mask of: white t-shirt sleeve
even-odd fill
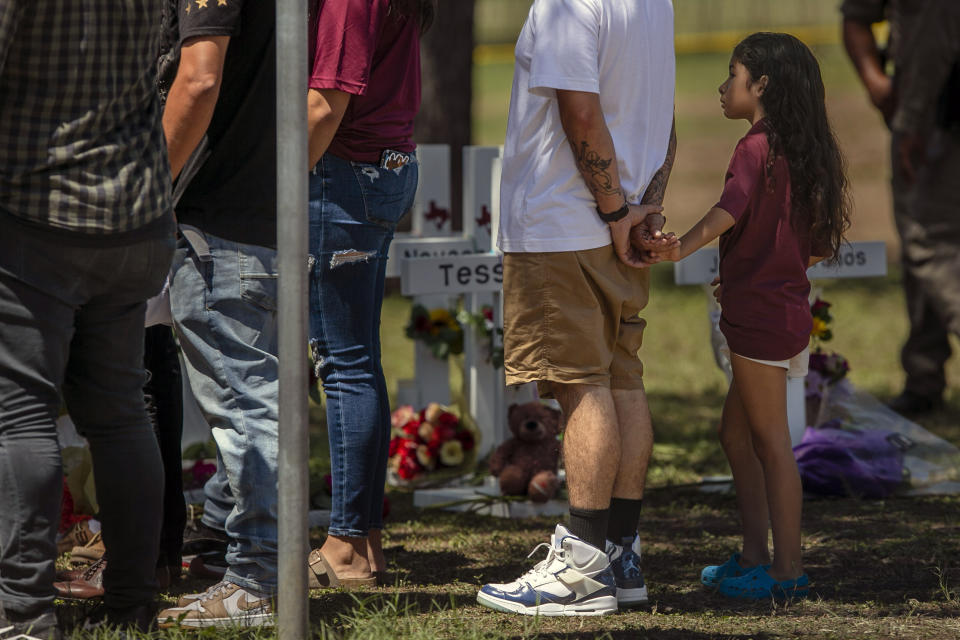
[[[550,0],[550,2],[536,2],[531,13],[534,29],[534,38],[530,69],[529,90],[540,95],[552,96],[556,89],[599,93],[599,41],[601,6],[597,0]]]

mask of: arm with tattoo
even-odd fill
[[[595,199],[598,211],[604,213],[616,212],[628,203],[628,214],[617,221],[608,223],[614,250],[621,261],[630,266],[637,267],[647,266],[639,252],[630,242],[630,230],[642,224],[649,215],[663,210],[659,205],[649,204],[633,205],[626,202],[626,197],[621,187],[614,144],[603,115],[598,94],[588,92],[556,90],[561,123],[570,145],[578,169],[587,187]]]
[[[668,181],[671,174],[676,154],[677,141],[674,118],[671,129],[665,161],[652,178],[641,200],[641,204],[662,205]],[[644,225],[639,225],[632,230],[631,241],[634,245],[647,249],[656,249],[659,245],[659,237],[658,232],[661,232],[666,220],[662,214],[651,214],[647,219]]]
[[[557,90],[557,96],[561,122],[568,139],[577,167],[587,187],[594,197],[598,208],[605,213],[616,211],[626,202],[621,187],[615,149],[612,138],[604,120],[598,94],[586,92]]]
[[[676,154],[677,142],[675,123],[675,119],[671,129],[667,153],[663,164],[655,174],[648,185],[641,202],[643,204],[649,204],[662,205],[668,181],[671,174]]]

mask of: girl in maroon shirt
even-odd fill
[[[806,269],[820,259],[835,257],[850,221],[844,162],[826,116],[823,85],[817,60],[804,44],[788,34],[756,33],[743,40],[732,53],[728,79],[719,87],[721,105],[726,118],[750,120],[752,127],[735,148],[720,201],[668,251],[650,256],[650,262],[681,259],[720,236],[720,277],[714,282],[722,308],[721,328],[730,346],[733,377],[722,415],[720,439],[732,470],[743,529],[743,548],[724,564],[705,567],[700,581],[731,597],[754,599],[808,595],[809,581],[802,567],[800,534],[802,490],[787,425],[786,378],[793,366],[803,376],[811,326]],[[767,544],[768,522],[773,532],[774,553],[772,564]]]

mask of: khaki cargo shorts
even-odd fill
[[[535,253],[507,253],[504,257],[504,338],[506,383],[510,385],[537,381],[540,397],[552,397],[551,383],[600,385],[616,389],[642,389],[643,364],[638,355],[646,322],[638,315],[647,303],[649,291],[649,269],[633,269],[620,262],[611,246],[582,251]]]

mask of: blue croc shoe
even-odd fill
[[[710,587],[716,587],[723,580],[727,578],[738,577],[743,575],[753,568],[742,568],[739,563],[741,553],[734,553],[725,563],[718,565],[713,565],[705,567],[701,573],[701,583]]]
[[[718,589],[719,593],[732,598],[755,600],[802,598],[809,596],[809,578],[805,573],[793,580],[777,581],[770,576],[767,570],[770,566],[758,566],[737,577],[732,577],[722,580]]]

